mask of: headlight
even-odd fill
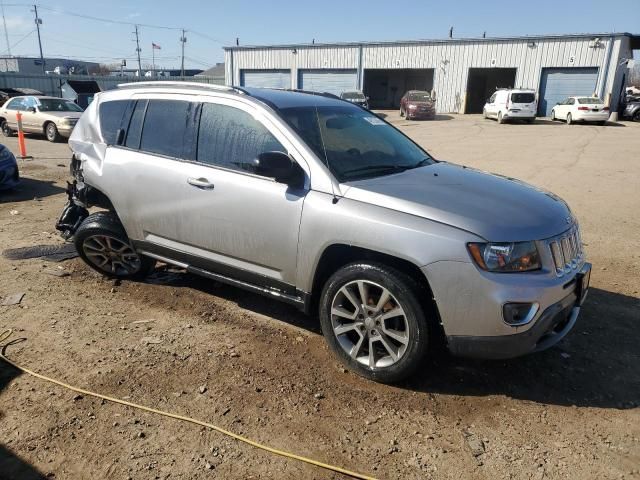
[[[514,243],[469,243],[468,248],[472,258],[479,267],[484,270],[494,272],[522,272],[526,271],[537,270],[541,268],[540,258],[534,242],[516,242]]]
[[[414,109],[418,107],[417,106],[413,104],[411,104],[407,107],[410,109]]]

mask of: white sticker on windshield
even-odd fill
[[[363,117],[363,119],[373,125],[383,125],[386,123],[379,118],[374,116],[369,116],[367,117]]]

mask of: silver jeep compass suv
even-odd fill
[[[71,134],[73,184],[68,189],[70,199],[57,225],[66,238],[72,237],[84,262],[103,274],[120,278],[141,278],[152,270],[156,261],[180,266],[194,273],[282,300],[309,312],[317,310],[324,335],[332,350],[353,371],[379,382],[395,382],[418,370],[434,339],[442,339],[453,354],[490,358],[508,358],[548,348],[564,337],[574,325],[588,287],[590,265],[585,263],[578,225],[567,205],[559,197],[517,181],[436,160],[394,127],[363,108],[337,98],[305,92],[212,86],[186,83],[154,82],[121,85],[118,89],[98,94]],[[90,215],[86,209],[93,206],[103,209]]]

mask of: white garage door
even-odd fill
[[[241,70],[241,86],[267,88],[276,88],[291,89],[291,74],[290,70]]]
[[[330,93],[338,95],[345,91],[350,91],[357,90],[357,70],[352,70],[313,69],[315,70],[299,70],[299,88],[304,90]]]
[[[541,78],[538,111],[539,116],[549,116],[552,109],[555,105],[570,96],[589,96],[593,95],[596,89],[598,74],[598,68],[577,68],[547,68],[543,69]]]

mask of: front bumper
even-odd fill
[[[60,136],[68,138],[71,134],[75,126],[75,124],[71,125],[67,125],[57,124],[56,127],[57,125],[58,132]]]
[[[409,119],[431,119],[435,118],[435,110],[417,111],[407,110],[406,113],[406,118]]]
[[[565,337],[575,325],[580,309],[577,305],[577,294],[572,293],[559,302],[548,307],[540,316],[533,326],[528,331],[518,334],[499,336],[455,336],[447,337],[449,350],[455,355],[474,358],[497,359],[513,358],[533,352],[542,351],[553,346]]]
[[[492,274],[481,271],[471,263],[443,261],[422,268],[430,283],[437,306],[449,349],[453,354],[470,357],[499,359],[519,356],[551,347],[569,333],[575,323],[586,293],[583,283],[587,283],[592,266],[587,263],[580,264],[570,275],[559,277],[552,274]],[[513,302],[536,303],[539,308],[531,320],[524,324],[512,325],[503,320],[503,305]]]

